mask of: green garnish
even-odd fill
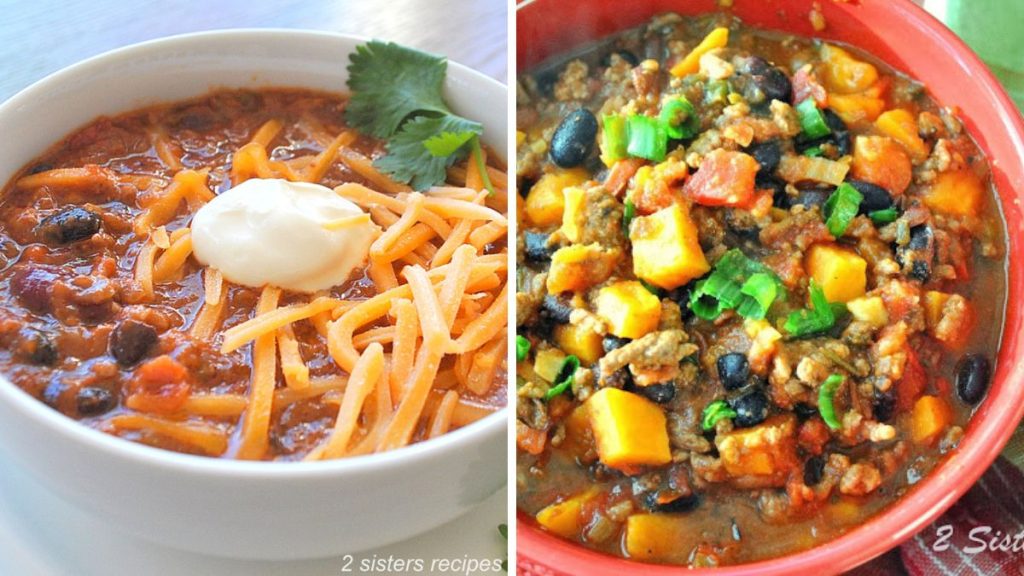
[[[625,203],[623,218],[623,227],[625,231],[628,237],[630,225],[636,214],[636,210],[635,205],[631,200],[626,200]]]
[[[531,345],[528,339],[520,335],[516,335],[516,357],[519,362],[525,361],[529,353]]]
[[[813,99],[809,98],[796,105],[796,108],[803,132],[808,138],[819,138],[830,134],[831,130],[828,125],[822,112],[817,107],[816,103]]]
[[[756,319],[764,318],[772,304],[783,289],[780,280],[764,265],[748,258],[738,249],[733,248],[724,254],[718,261],[710,275],[697,283],[690,299],[690,307],[698,317],[707,320],[713,320],[726,310],[735,309],[743,318]]]
[[[684,96],[678,96],[663,102],[659,118],[668,137],[674,139],[683,139],[693,137],[698,131],[700,127],[700,122],[693,105]]]
[[[809,157],[820,157],[823,153],[822,149],[818,146],[814,146],[804,150],[803,155]]]
[[[845,380],[844,376],[837,374],[832,374],[826,378],[819,388],[818,407],[823,420],[830,429],[837,430],[841,428],[841,424],[836,416],[834,406],[834,396],[837,389]]]
[[[837,238],[842,236],[858,212],[863,196],[858,190],[849,184],[844,182],[832,193],[823,206],[823,214],[826,218],[826,225],[832,235]]]
[[[483,185],[488,192],[488,196],[494,196],[495,192],[494,188],[489,176],[478,136],[471,139],[472,155]]]
[[[712,430],[719,420],[736,418],[737,414],[724,400],[716,400],[705,407],[702,413],[702,429],[706,431]]]
[[[783,327],[792,336],[801,337],[821,332],[830,329],[836,322],[837,312],[845,311],[845,305],[838,303],[829,304],[822,289],[812,278],[809,285],[809,290],[812,308],[793,312],[788,315]]]
[[[544,399],[549,400],[563,393],[571,387],[574,382],[575,371],[580,367],[580,360],[574,355],[568,355],[563,361],[560,367],[553,386],[546,393]]]
[[[480,123],[453,114],[443,99],[442,88],[447,68],[447,59],[392,43],[374,40],[359,46],[350,58],[348,86],[353,93],[345,109],[346,121],[358,130],[387,141],[387,154],[374,161],[374,165],[394,179],[422,190],[445,181],[447,168],[465,155],[467,144],[477,150],[479,146],[477,138],[484,130]],[[489,182],[485,170],[481,172],[485,185]]]
[[[601,149],[605,160],[611,162],[623,159],[627,157],[627,151],[628,139],[626,118],[619,115],[603,115],[603,128]]]
[[[877,226],[894,222],[898,217],[898,212],[896,208],[891,207],[884,209],[870,212],[868,215]]]
[[[660,297],[661,295],[661,289],[649,283],[643,279],[639,279],[639,281],[644,288],[649,292],[654,295]]]
[[[627,128],[628,140],[627,151],[630,156],[647,159],[656,162],[661,162],[665,158],[667,150],[667,135],[661,122],[657,119],[640,115],[630,115],[627,119]]]

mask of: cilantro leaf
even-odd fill
[[[458,151],[454,154],[443,157],[436,156],[425,146],[425,141],[440,133],[449,132],[461,133],[469,131],[475,134],[482,131],[481,124],[453,115],[445,115],[439,117],[419,116],[403,124],[401,130],[390,139],[387,145],[387,154],[375,160],[374,165],[387,173],[395,180],[410,184],[415,190],[422,190],[445,180],[447,169],[463,156]]]
[[[451,113],[442,98],[442,85],[446,74],[447,62],[446,58],[422,52],[393,43],[374,40],[359,46],[350,57],[348,85],[353,94],[345,110],[346,121],[359,130],[380,138],[388,138],[396,132],[406,118],[417,112],[423,113],[446,114]]]
[[[474,137],[476,133],[472,131],[464,131],[462,132],[444,132],[436,134],[423,142],[424,147],[433,155],[439,157],[451,156]]]

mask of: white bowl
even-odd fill
[[[468,511],[506,484],[506,409],[442,437],[391,452],[343,460],[312,463],[243,462],[184,455],[128,442],[83,426],[35,399],[0,377],[0,450],[55,494],[127,532],[167,546],[219,556],[254,559],[291,559],[334,556],[390,544],[432,529]],[[275,30],[234,30],[184,35],[135,45],[95,57],[40,80],[0,106],[0,180],[6,181],[21,167],[76,129],[101,115],[121,113],[143,106],[198,96],[218,87],[290,86],[344,92],[349,54],[365,39],[325,33]],[[507,149],[507,87],[458,64],[450,63],[445,84],[446,98],[456,112],[484,123],[484,140],[500,153]]]

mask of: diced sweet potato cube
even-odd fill
[[[912,164],[910,158],[901,146],[889,137],[881,136],[857,136],[854,141],[853,160],[850,173],[853,178],[870,182],[884,188],[894,195],[901,195],[908,187],[912,179]]]
[[[525,211],[528,222],[536,226],[552,226],[557,224],[562,220],[564,205],[564,199],[563,190],[568,187],[577,186],[589,179],[588,172],[580,167],[546,174],[539,179],[530,190],[525,203]]]
[[[641,396],[615,388],[607,387],[592,395],[587,401],[590,420],[601,462],[610,467],[629,473],[641,466],[655,466],[669,463],[671,458],[665,417],[661,407]]]
[[[847,307],[854,319],[868,324],[878,328],[886,326],[889,322],[889,317],[883,301],[880,296],[873,296],[871,297],[862,297],[853,299],[847,302]]]
[[[918,134],[918,127],[916,119],[910,112],[904,109],[892,109],[881,114],[875,121],[875,126],[882,132],[900,142],[915,161],[923,161],[928,155],[928,147]]]
[[[534,372],[539,376],[548,382],[554,382],[566,356],[561,350],[554,348],[547,348],[538,351],[535,355],[534,364]]]
[[[872,64],[858,60],[845,50],[834,45],[824,44],[821,49],[821,57],[824,62],[823,77],[826,86],[830,93],[849,94],[865,91],[871,87],[879,78],[877,70]]]
[[[564,538],[578,537],[584,524],[581,514],[584,504],[598,494],[597,488],[592,488],[558,503],[552,504],[539,511],[534,518],[543,527],[549,531]]]
[[[966,169],[955,171],[950,171],[939,174],[931,185],[923,194],[924,203],[931,209],[948,215],[967,216],[973,216],[978,214],[985,192],[983,183],[972,171]]]
[[[639,277],[659,287],[671,290],[707,273],[710,269],[699,243],[697,230],[687,209],[676,203],[649,216],[635,218],[630,227],[634,273]]]
[[[847,124],[855,124],[862,121],[872,121],[879,117],[885,107],[885,100],[866,94],[830,94],[828,100],[830,108]]]
[[[805,258],[805,266],[807,273],[823,290],[828,301],[833,302],[847,302],[864,295],[866,288],[866,261],[854,252],[833,244],[816,244],[810,248]]]
[[[946,401],[939,397],[926,395],[918,398],[913,407],[910,419],[910,427],[911,437],[914,442],[920,444],[932,444],[949,425],[952,419],[952,411]]]
[[[631,559],[642,561],[653,561],[662,560],[679,554],[679,542],[686,540],[687,534],[692,532],[693,528],[691,524],[681,520],[678,516],[659,514],[633,514],[627,520],[625,538],[626,551]]]
[[[595,363],[603,355],[602,342],[602,336],[591,330],[572,324],[560,324],[554,330],[555,341],[562,350],[579,358],[582,364],[587,365]]]
[[[584,290],[609,278],[621,254],[619,250],[606,250],[596,243],[586,245],[574,244],[559,249],[552,256],[552,260],[546,281],[546,286],[549,293],[555,294],[567,291],[575,291]]]
[[[729,30],[723,27],[719,27],[714,29],[694,48],[680,61],[671,68],[671,75],[678,77],[682,77],[697,72],[700,67],[699,63],[701,56],[714,49],[724,47],[727,45],[729,37]]]
[[[599,292],[595,302],[597,315],[607,322],[611,333],[622,338],[636,339],[656,329],[660,320],[661,308],[660,300],[637,281],[621,281],[602,288]]]
[[[796,454],[796,421],[792,413],[774,417],[754,427],[738,429],[717,436],[715,440],[724,468],[732,477],[747,476],[767,477],[774,480],[778,485],[783,485],[789,472],[799,464]]]
[[[573,186],[564,189],[564,209],[562,217],[562,222],[561,231],[570,242],[578,242],[580,239],[580,228],[581,220],[586,218],[584,211],[586,191],[580,187]]]

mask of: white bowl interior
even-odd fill
[[[222,556],[271,559],[304,558],[354,552],[399,541],[451,520],[499,489],[506,482],[506,409],[440,438],[384,454],[320,463],[242,462],[194,457],[133,444],[84,427],[37,401],[0,376],[0,448],[59,496],[137,535],[177,548]],[[326,33],[276,30],[235,30],[185,35],[143,43],[92,58],[39,81],[0,106],[0,176],[5,182],[22,166],[95,117],[121,113],[144,106],[194,97],[220,87],[296,87],[345,92],[348,56],[363,39]],[[449,105],[459,114],[484,123],[484,141],[504,157],[508,135],[505,85],[450,62],[444,91]]]

